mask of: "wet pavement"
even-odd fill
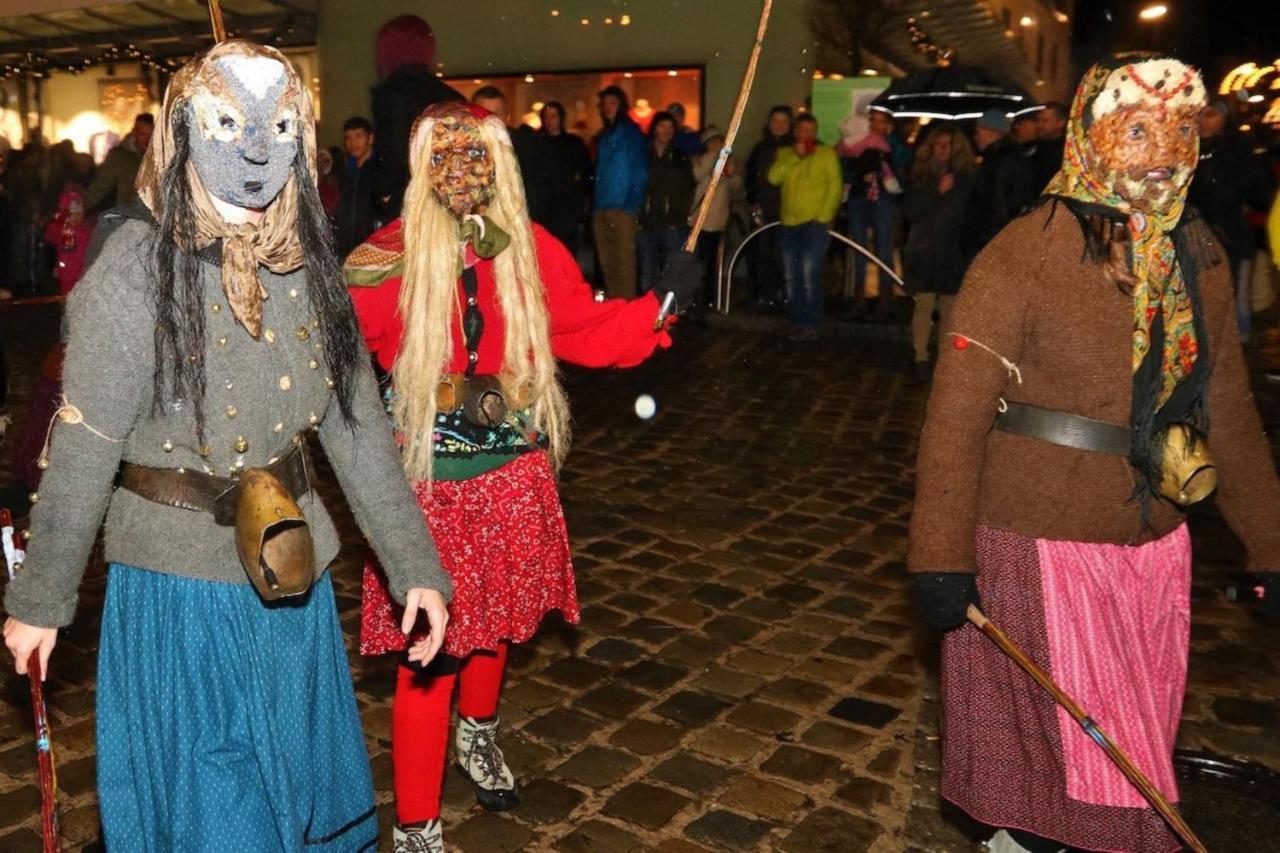
[[[513,814],[485,815],[456,770],[448,770],[445,795],[446,840],[467,853],[527,850],[688,853],[702,850],[861,851],[970,851],[982,831],[940,805],[937,795],[936,641],[917,628],[907,602],[904,560],[915,447],[927,392],[906,375],[907,348],[896,329],[845,326],[818,345],[785,345],[748,321],[730,327],[684,328],[678,348],[631,372],[567,371],[577,438],[561,482],[584,608],[580,627],[550,621],[534,641],[514,651],[503,702],[503,746],[524,787],[524,803]],[[1191,666],[1181,741],[1186,749],[1248,759],[1280,771],[1280,660],[1275,629],[1265,630],[1220,593],[1239,570],[1240,548],[1210,507],[1192,523],[1198,553]],[[97,564],[87,574],[77,623],[63,636],[54,660],[48,699],[58,762],[65,850],[98,849],[93,760],[94,651],[104,575]],[[36,792],[26,683],[6,674],[0,693],[0,851],[38,851]],[[391,820],[390,707],[392,661],[351,655],[386,836]],[[40,358],[56,331],[56,316],[32,311],[0,316],[15,377],[11,408],[22,416]],[[352,644],[358,624],[361,541],[331,484],[324,495],[340,516],[346,546],[333,569],[343,625]],[[1214,851],[1264,850],[1277,836],[1225,836],[1249,807],[1229,820],[1189,793],[1189,808]],[[1280,389],[1257,376],[1269,432],[1280,437]],[[1272,330],[1253,348],[1254,361],[1280,356],[1280,337]],[[659,414],[647,422],[634,415],[634,400],[644,392],[655,396]],[[13,437],[0,450],[7,469]]]

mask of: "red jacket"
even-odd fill
[[[73,225],[68,223],[70,207],[77,200],[83,205],[83,193],[78,186],[69,186],[60,194],[58,211],[46,226],[44,237],[46,242],[55,249],[57,258],[56,276],[61,294],[66,297],[78,282],[83,272],[87,249],[93,233],[95,222],[94,217],[83,216],[79,223]]]
[[[670,347],[671,341],[666,329],[653,330],[660,305],[651,293],[633,300],[614,299],[598,303],[568,249],[536,223],[533,227],[537,256],[550,315],[552,351],[557,359],[588,367],[632,367],[646,360],[656,349]],[[363,336],[382,368],[390,371],[400,347],[404,327],[398,312],[401,278],[396,274],[370,286],[351,286],[350,291]],[[478,374],[499,374],[504,356],[503,320],[497,298],[493,261],[471,257],[475,262],[478,284],[478,301],[486,322],[479,346]],[[401,223],[398,219],[371,236],[365,245],[355,250],[348,262],[348,270],[367,246],[386,258],[403,252]],[[456,314],[452,325],[453,357],[444,373],[464,371],[467,365],[467,352],[459,319]],[[460,305],[466,300],[460,279],[457,286]]]

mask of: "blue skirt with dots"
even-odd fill
[[[376,849],[377,825],[370,769],[328,572],[300,600],[265,605],[251,586],[191,579],[120,565],[111,565],[100,639],[97,703],[97,776],[104,841],[109,851],[232,851],[272,853],[360,851]]]

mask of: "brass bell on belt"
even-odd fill
[[[248,469],[240,479],[235,516],[235,539],[238,555],[251,583],[265,601],[269,601],[304,594],[314,581],[314,545],[304,513],[281,481],[264,469]]]
[[[1162,447],[1160,495],[1179,506],[1189,506],[1206,498],[1216,489],[1218,479],[1206,439],[1191,425],[1174,422],[1159,437]]]

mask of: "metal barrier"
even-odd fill
[[[778,220],[760,226],[748,234],[736,248],[726,269],[723,263],[725,240],[721,241],[718,253],[716,280],[716,312],[728,315],[731,304],[732,284],[732,275],[740,254],[750,241],[768,229],[782,225]],[[895,283],[902,287],[906,288],[904,281],[893,269],[870,251],[841,233],[828,229],[828,234],[869,259],[890,276]]]

